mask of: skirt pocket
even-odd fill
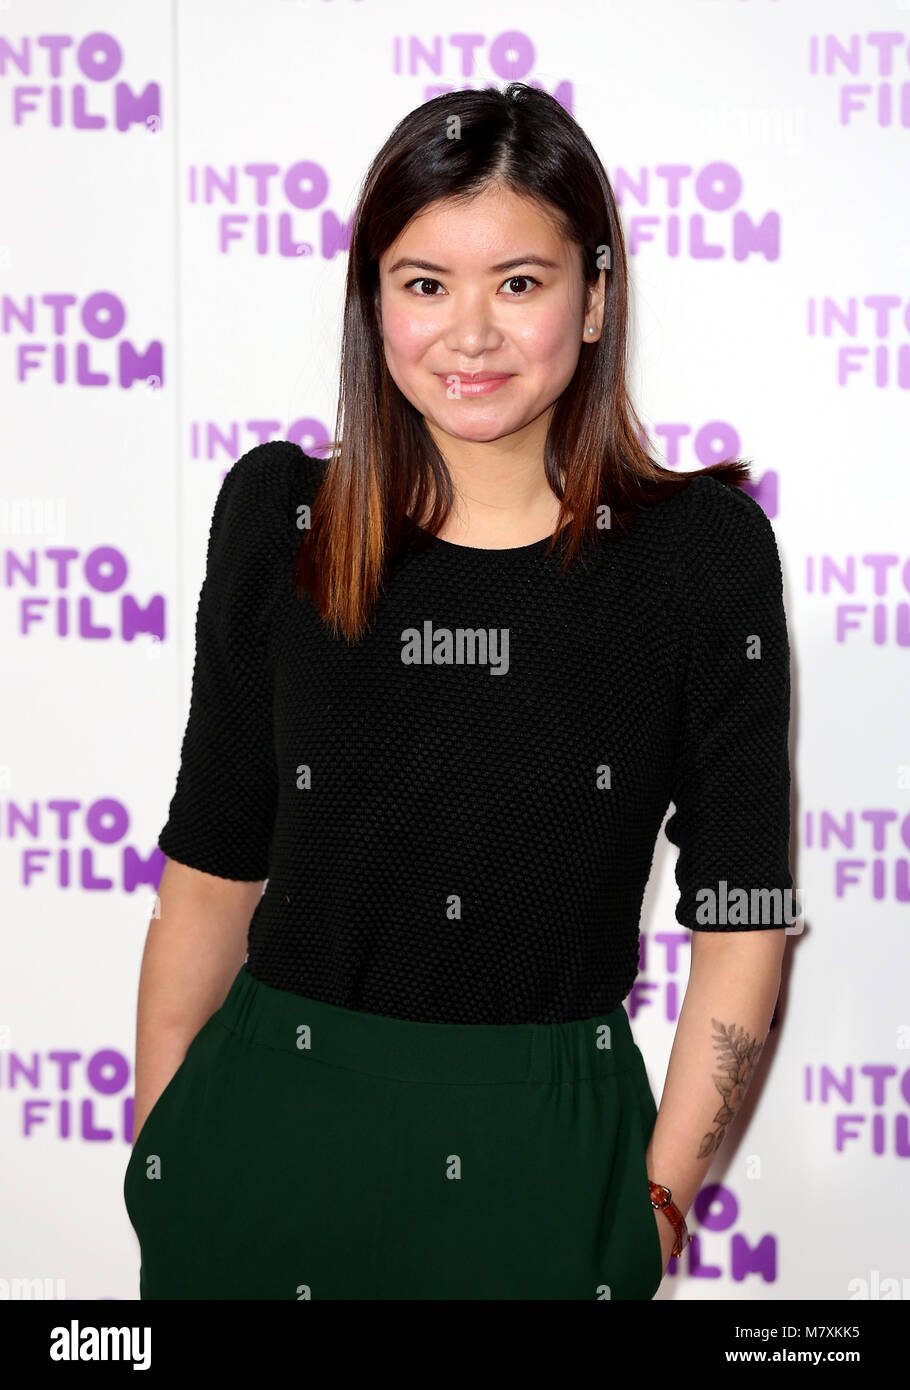
[[[658,1220],[666,1222],[666,1217],[653,1207],[650,1198],[649,1178],[647,1172],[645,1157],[643,1151],[642,1160],[644,1194],[641,1204],[646,1225],[645,1238],[645,1248],[651,1252],[651,1265],[653,1270],[654,1292],[659,1288],[664,1276],[664,1261],[659,1233]]]
[[[641,1222],[640,1229],[643,1249],[651,1275],[651,1296],[656,1293],[664,1277],[664,1260],[659,1232],[658,1221],[666,1221],[666,1217],[653,1207],[650,1196],[649,1175],[647,1167],[647,1149],[657,1116],[657,1106],[651,1090],[643,1057],[639,1056],[628,1075],[635,1093],[634,1128],[638,1179],[637,1184],[640,1195],[636,1203]]]
[[[138,1234],[139,1200],[147,1180],[147,1174],[141,1170],[155,1152],[155,1134],[171,1103],[184,1084],[202,1039],[212,1028],[216,1015],[212,1015],[192,1039],[182,1060],[152,1106],[140,1131],[135,1137],[123,1179],[123,1199],[131,1223]]]

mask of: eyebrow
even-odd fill
[[[534,265],[549,269],[559,269],[559,263],[539,256],[530,255],[516,258],[494,265],[489,268],[491,272],[501,273],[525,265]],[[418,259],[403,258],[395,262],[389,269],[388,273],[392,274],[403,268],[410,267],[442,274],[452,274],[451,270],[436,264]]]

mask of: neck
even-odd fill
[[[438,533],[440,537],[454,542],[496,548],[530,543],[551,534],[555,528],[559,511],[559,501],[548,484],[545,473],[543,447],[546,430],[537,431],[538,439],[531,441],[527,430],[489,443],[468,441],[441,434],[430,424],[430,432],[446,463],[455,493],[453,507]]]

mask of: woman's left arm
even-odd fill
[[[734,1118],[757,1065],[768,1031],[779,991],[786,932],[780,927],[745,931],[693,931],[689,980],[676,1030],[661,1101],[646,1155],[648,1177],[670,1188],[674,1202],[685,1217],[700,1188],[714,1156]],[[655,1209],[665,1268],[675,1241],[674,1228],[664,1213]]]

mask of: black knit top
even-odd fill
[[[744,923],[700,921],[698,890],[789,889],[789,648],[778,552],[770,521],[751,496],[706,475],[639,514],[626,536],[589,542],[564,580],[545,540],[512,549],[483,550],[432,538],[423,552],[412,541],[393,568],[371,630],[354,645],[333,636],[308,601],[295,596],[292,568],[304,503],[312,503],[325,465],[286,441],[253,447],[228,472],[215,504],[198,612],[192,696],[175,793],[157,844],[168,857],[210,874],[233,880],[269,880],[251,920],[246,970],[270,986],[355,1010],[422,1022],[496,1024],[583,1021],[621,1004],[637,976],[641,903],[661,822],[673,802],[664,833],[677,848],[678,921],[688,928],[733,930],[774,924],[752,913]]]

